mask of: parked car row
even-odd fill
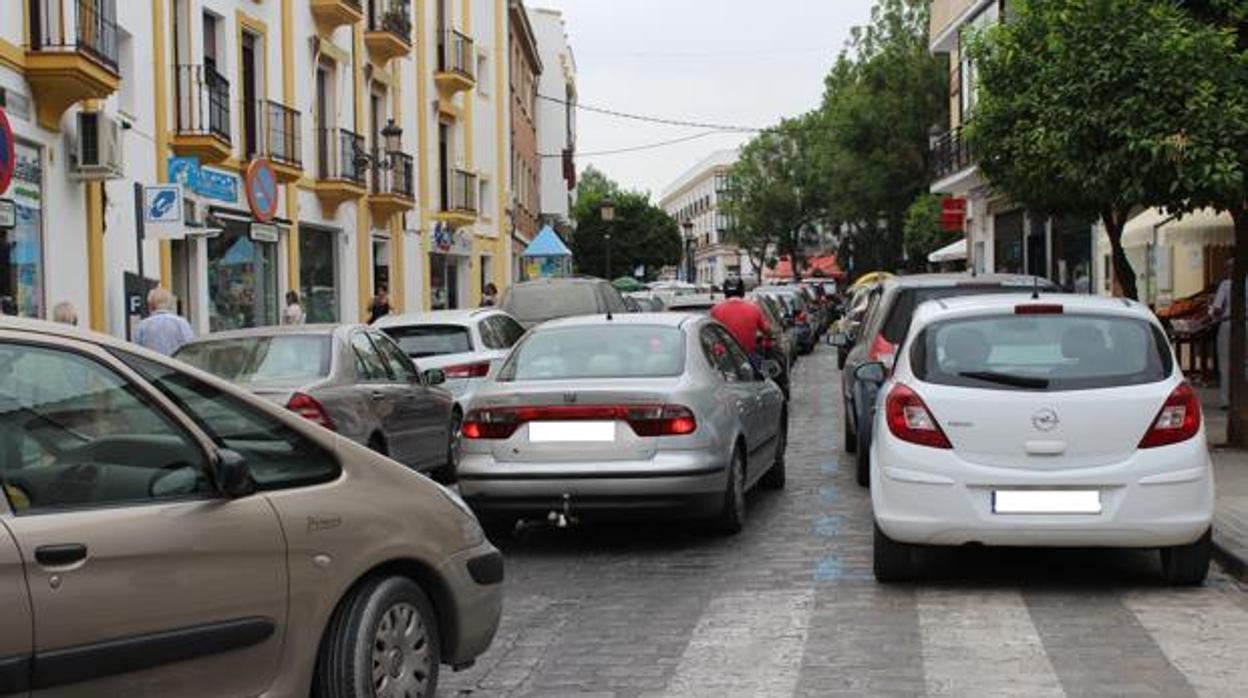
[[[887,278],[868,287],[866,316],[852,340],[838,335],[837,344],[850,344],[843,374],[846,450],[855,454],[858,483],[871,488],[874,522],[874,571],[880,581],[905,580],[917,574],[916,554],[922,547],[974,544],[1159,548],[1164,579],[1173,584],[1200,584],[1210,563],[1213,480],[1199,399],[1185,380],[1157,317],[1137,302],[1060,293],[1041,278],[1002,276],[923,275]]]

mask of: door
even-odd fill
[[[8,515],[4,504],[0,502],[0,607],[4,614],[4,622],[0,623],[0,695],[10,695],[26,690],[28,684],[31,655],[33,647],[32,626],[28,593],[20,553],[5,524]],[[0,452],[0,459],[5,459],[4,454]]]
[[[328,178],[332,174],[329,161],[331,140],[330,127],[332,121],[329,110],[330,106],[329,91],[329,72],[327,67],[323,65],[318,65],[316,73],[316,120],[317,138],[316,142],[319,173],[322,179]]]
[[[361,394],[369,409],[375,429],[365,439],[366,445],[410,466],[416,466],[419,461],[418,450],[414,431],[404,418],[399,400],[400,394],[395,388],[395,381],[385,360],[377,350],[364,330],[351,333],[350,344],[355,358],[358,381],[352,388]]]
[[[241,58],[244,139],[245,156],[250,159],[260,154],[259,146],[260,142],[260,128],[256,65],[257,41],[255,35],[246,32],[242,33]]]
[[[438,145],[440,197],[441,211],[449,211],[451,207],[450,190],[450,146],[449,125],[440,122],[438,129],[439,138]]]
[[[445,465],[450,443],[450,398],[442,390],[430,388],[421,378],[413,361],[389,338],[380,333],[369,332],[370,336],[395,378],[393,388],[396,393],[397,411],[406,428],[413,432],[414,460],[422,470],[439,467]]]
[[[206,443],[172,407],[100,351],[61,340],[56,347],[0,338],[0,421],[18,442],[3,461],[3,488],[13,514],[5,523],[21,549],[34,619],[35,663],[31,678],[33,696],[185,696],[254,695],[264,691],[276,674],[285,624],[287,576],[284,539],[272,509],[260,494],[229,501],[214,494],[207,471]]]
[[[714,330],[727,347],[727,366],[735,373],[736,379],[734,385],[738,391],[744,408],[743,421],[745,427],[751,478],[764,472],[773,461],[772,439],[775,435],[774,416],[766,414],[763,396],[765,384],[745,351],[726,329],[716,326]]]
[[[707,359],[723,380],[721,388],[727,408],[736,412],[747,450],[747,480],[754,478],[757,457],[755,452],[763,442],[757,428],[758,391],[752,381],[752,367],[747,375],[739,360],[744,359],[748,369],[748,358],[724,328],[717,325],[709,325],[703,328],[701,336],[702,348]],[[739,352],[740,357],[733,354],[733,347]]]

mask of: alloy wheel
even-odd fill
[[[372,655],[374,696],[378,698],[421,698],[429,695],[432,657],[427,627],[418,609],[412,604],[401,602],[393,605],[382,615],[374,635]]]

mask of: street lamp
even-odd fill
[[[684,235],[684,247],[685,253],[684,264],[685,268],[684,271],[685,281],[693,283],[694,270],[693,231],[694,224],[691,219],[686,218],[682,224]]]
[[[376,149],[371,153],[361,150],[356,150],[355,157],[357,167],[362,169],[370,165],[380,170],[390,170],[395,167],[396,161],[384,156],[390,154],[401,152],[402,128],[396,125],[394,119],[389,119],[387,124],[380,132],[384,146],[380,152]]]
[[[601,219],[606,226],[606,231],[604,235],[605,244],[606,270],[606,278],[611,280],[611,232],[615,215],[615,208],[613,199],[608,196],[600,203],[600,211]]]

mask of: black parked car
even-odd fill
[[[923,302],[958,296],[1007,293],[1030,293],[1037,289],[1043,292],[1058,292],[1058,288],[1048,280],[1019,275],[923,274],[889,278],[873,288],[865,320],[848,351],[842,374],[842,390],[844,405],[844,444],[847,452],[856,454],[856,479],[861,486],[869,485],[869,457],[874,404],[880,382],[858,380],[857,371],[864,364],[880,362],[891,370],[897,350],[907,335],[915,309]],[[847,337],[838,334],[833,343],[844,345]]]

